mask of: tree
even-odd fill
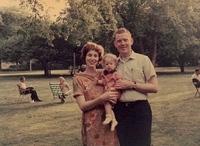
[[[115,19],[113,11],[113,0],[106,1],[106,0],[97,1],[89,0],[77,1],[79,0],[70,0],[68,1],[69,7],[63,10],[63,11],[58,19],[58,20],[57,24],[60,25],[60,31],[59,35],[61,39],[65,40],[67,48],[64,50],[67,50],[68,54],[75,56],[74,58],[73,56],[73,65],[75,61],[77,65],[81,65],[82,62],[80,58],[81,50],[82,46],[88,41],[94,41],[104,46],[109,53],[111,47],[112,41],[112,39],[107,39],[112,37],[113,31],[115,30],[117,21]],[[72,48],[72,51],[67,49]]]
[[[53,59],[54,61],[57,52],[55,51],[53,47],[52,40],[54,39],[54,35],[50,28],[51,24],[51,23],[46,16],[41,14],[43,10],[43,6],[40,2],[39,0],[21,0],[21,1],[20,5],[28,7],[31,11],[29,18],[31,18],[23,23],[23,28],[26,32],[26,48],[30,58],[34,58],[38,59],[41,63],[43,67],[45,76],[50,76],[51,72],[49,66],[51,65],[49,64]]]
[[[197,23],[199,23],[200,16],[198,11],[194,11],[194,7],[199,4],[195,3],[192,3],[188,0],[183,2],[179,0],[175,1],[169,0],[166,6],[168,10],[168,21],[166,27],[169,31],[165,33],[162,34],[163,38],[164,38],[160,44],[162,44],[162,48],[160,48],[159,54],[162,54],[164,61],[166,56],[170,57],[171,62],[175,62],[180,66],[181,72],[184,72],[184,66],[194,62],[194,58],[198,59],[197,55],[195,58],[196,53],[194,49],[199,47],[199,33]]]
[[[117,22],[115,19],[113,9],[113,0],[99,0],[101,1],[85,0],[81,1],[75,0],[69,0],[68,3],[69,3],[69,7],[64,10],[60,17],[60,22],[61,22],[65,23],[68,28],[67,28],[66,32],[68,35],[67,39],[71,42],[76,46],[80,46],[84,44],[85,42],[90,41],[94,41],[98,43],[100,43],[104,46],[109,49],[111,45],[111,39],[106,39],[112,37],[112,34],[116,27]]]
[[[20,23],[24,21],[24,17],[21,11],[14,9],[4,9],[0,11],[1,20],[0,31],[1,29],[0,38],[0,60],[7,61],[16,62],[17,65],[20,60],[22,55],[22,49],[21,51],[23,44],[22,46],[23,37],[22,37],[18,35],[18,31],[21,27]]]

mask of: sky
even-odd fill
[[[57,15],[58,17],[59,12],[65,7],[65,0],[40,0],[43,5],[44,5],[44,9],[48,11],[48,15],[49,14],[51,19],[54,19]],[[12,7],[16,7],[20,9],[19,4],[19,0],[0,0],[0,8],[4,8],[8,7],[6,8]]]

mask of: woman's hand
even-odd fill
[[[120,93],[114,88],[112,89],[111,89],[102,94],[100,97],[102,100],[102,102],[108,102],[108,101],[114,104],[116,103],[118,98],[120,97]]]
[[[84,111],[84,112],[96,107],[97,105],[101,105],[105,103],[106,102],[111,102],[109,103],[114,104],[118,101],[117,100],[120,96],[120,92],[118,91],[114,88],[110,90],[105,92],[96,98],[95,98],[92,100],[90,100],[86,101],[84,96],[82,95],[76,97],[76,100],[81,110]]]

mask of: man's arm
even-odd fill
[[[157,78],[156,76],[152,76],[146,83],[138,83],[133,81],[125,80],[118,80],[115,85],[115,88],[118,89],[131,89],[135,90],[139,92],[146,93],[154,93],[158,92],[158,83]]]
[[[157,93],[158,91],[158,84],[157,77],[156,76],[152,76],[146,83],[137,83],[132,85],[134,89],[140,92],[147,93]]]

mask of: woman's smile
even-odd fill
[[[99,56],[97,52],[93,50],[92,50],[88,52],[86,56],[86,64],[89,66],[96,66],[99,60]]]

